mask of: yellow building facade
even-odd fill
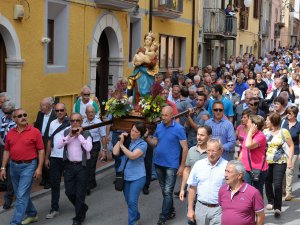
[[[160,40],[160,71],[164,72],[168,67],[175,71],[181,66],[187,71],[191,65],[196,65],[197,55],[197,47],[192,37],[196,40],[198,31],[197,26],[193,26],[193,21],[197,21],[197,13],[193,14],[193,10],[197,9],[197,1],[175,0],[142,0],[138,1],[128,0],[41,0],[37,1],[13,0],[1,1],[0,10],[0,52],[2,52],[0,60],[1,82],[2,91],[7,91],[18,107],[22,107],[29,112],[31,122],[33,122],[39,108],[39,101],[46,96],[54,96],[60,101],[66,103],[69,113],[74,101],[82,86],[86,84],[90,86],[93,94],[97,95],[102,102],[107,96],[108,90],[113,88],[118,80],[131,74],[133,70],[132,59],[138,47],[143,46],[143,36],[151,27],[156,36],[156,40]]]
[[[238,11],[236,14],[237,19],[238,23],[237,37],[236,40],[236,55],[242,56],[245,52],[249,53],[254,54],[255,57],[258,57],[259,47],[259,14],[260,16],[259,7],[260,7],[258,2],[256,1],[250,1],[251,3],[249,7],[245,7],[244,2],[242,1],[238,1],[239,3],[238,7]],[[254,12],[255,10],[258,14],[259,13],[257,18],[254,17],[255,13]],[[255,4],[256,3],[259,5],[255,6]]]

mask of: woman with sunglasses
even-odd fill
[[[268,171],[267,177],[265,183],[266,194],[268,202],[266,209],[270,210],[274,209],[274,215],[277,219],[281,214],[282,198],[282,186],[283,180],[287,166],[288,168],[292,168],[292,157],[294,154],[294,144],[289,131],[286,129],[280,128],[281,120],[281,116],[277,113],[271,113],[266,120],[266,125],[267,129],[262,132],[265,134],[267,141],[267,148],[266,159],[269,166]],[[285,142],[289,148],[289,156],[285,153],[282,147]]]
[[[248,121],[247,126],[249,130],[246,135],[245,141],[242,144],[241,161],[244,165],[246,170],[246,174],[244,176],[245,181],[253,186],[258,189],[263,197],[263,188],[267,174],[268,165],[266,161],[266,136],[262,133],[262,129],[264,125],[264,118],[258,115],[250,114]],[[254,169],[261,171],[259,175],[257,180],[251,178],[251,171]]]
[[[128,208],[128,225],[134,225],[139,224],[140,214],[138,208],[138,202],[140,194],[145,184],[146,180],[146,174],[144,160],[146,154],[147,148],[147,144],[143,138],[146,132],[146,128],[144,122],[137,122],[133,124],[130,133],[123,133],[119,136],[119,140],[113,149],[113,155],[121,155],[121,164],[119,168],[119,172],[124,171],[124,187],[123,191],[124,195]],[[129,146],[125,146],[127,142],[130,142]]]
[[[298,107],[294,106],[291,106],[286,109],[287,114],[286,118],[283,123],[282,128],[288,129],[291,135],[291,136],[294,143],[294,154],[292,157],[292,163],[291,168],[287,168],[286,173],[286,186],[285,193],[286,191],[285,201],[289,201],[293,199],[292,190],[293,179],[294,167],[296,162],[299,155],[299,143],[300,127],[300,123],[296,120],[299,111]]]

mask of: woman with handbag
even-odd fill
[[[282,128],[288,129],[290,132],[292,139],[294,143],[294,154],[292,157],[292,163],[291,168],[287,168],[286,173],[286,192],[285,201],[289,201],[293,199],[292,190],[293,179],[294,167],[296,162],[299,155],[299,142],[300,128],[300,124],[297,120],[297,116],[299,111],[298,107],[294,106],[291,106],[286,109],[287,115],[287,116],[282,125]]]
[[[141,192],[145,184],[146,180],[146,173],[145,169],[144,160],[147,148],[147,143],[143,139],[146,129],[144,122],[135,122],[131,129],[130,134],[126,133],[122,133],[119,137],[119,140],[113,149],[113,155],[121,155],[121,164],[118,171],[122,173],[119,174],[124,174],[124,182],[123,191],[126,202],[128,206],[128,225],[135,225],[139,224],[140,214],[138,210],[138,200]],[[130,138],[131,141],[128,147],[124,147],[124,140]]]
[[[282,198],[282,185],[285,172],[287,167],[291,169],[292,163],[292,157],[294,154],[294,144],[290,134],[288,130],[284,128],[280,129],[281,118],[279,113],[272,113],[267,117],[266,122],[267,129],[264,130],[268,145],[266,156],[267,163],[269,164],[268,172],[265,184],[266,194],[268,202],[266,209],[270,210],[274,209],[274,215],[277,219],[281,214]],[[285,142],[289,148],[289,156],[288,158],[283,149],[283,148]],[[274,184],[274,189],[272,188]]]
[[[264,120],[261,116],[257,115],[250,115],[248,122],[249,131],[242,145],[242,156],[241,161],[244,165],[246,170],[246,174],[244,176],[244,180],[249,184],[250,184],[259,190],[263,198],[263,189],[265,181],[267,175],[268,165],[266,162],[266,149],[267,143],[265,135],[261,132],[264,125]]]

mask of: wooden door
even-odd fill
[[[5,61],[6,57],[6,50],[4,41],[2,36],[0,33],[0,92],[5,92],[6,90],[6,65]]]

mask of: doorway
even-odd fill
[[[6,61],[5,63],[6,55],[6,49],[4,41],[2,36],[0,32],[0,92],[6,92],[6,69]]]
[[[101,112],[104,112],[104,106],[102,103],[103,101],[107,101],[108,95],[108,87],[109,67],[109,44],[107,36],[105,30],[104,30],[101,35],[99,41],[97,52],[97,57],[101,58],[97,65],[96,74],[96,95],[99,100],[100,105],[101,109]]]

